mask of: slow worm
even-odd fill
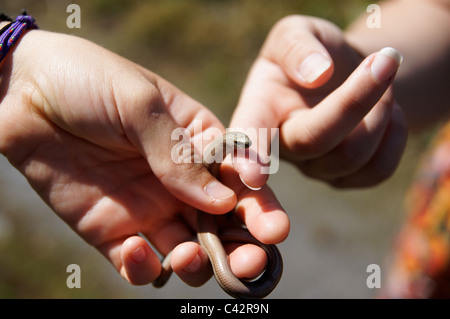
[[[198,232],[197,233],[198,242],[206,252],[210,260],[216,280],[222,289],[231,296],[237,298],[263,298],[269,294],[276,286],[281,278],[283,268],[281,254],[275,245],[267,245],[260,242],[256,239],[245,228],[239,228],[220,231],[218,229],[215,216],[198,210],[197,215]],[[221,242],[233,242],[250,243],[259,246],[266,252],[268,259],[267,266],[263,273],[258,279],[251,281],[242,281],[235,276],[232,272],[229,264],[227,255]],[[251,142],[247,135],[240,132],[228,132],[222,136],[215,139],[205,150],[203,156],[203,163],[214,176],[217,177],[220,164],[227,155],[237,149],[245,149],[251,147]],[[162,260],[162,270],[160,275],[153,284],[156,287],[162,287],[168,280],[172,272],[170,264],[171,252]]]

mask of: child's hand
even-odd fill
[[[203,130],[213,127],[225,130],[217,118],[206,108],[155,74],[88,41],[75,37],[37,30],[33,30],[24,35],[0,66],[0,150],[17,169],[21,171],[44,201],[85,240],[100,251],[131,284],[145,284],[153,281],[159,275],[161,266],[156,254],[138,233],[144,234],[161,253],[166,254],[176,246],[192,239],[196,230],[196,210],[200,209],[212,214],[223,214],[233,209],[237,203],[240,208],[240,216],[255,237],[273,243],[285,239],[289,230],[289,225],[286,215],[268,188],[253,194],[246,191],[241,183],[228,181],[228,187],[216,180],[202,163],[175,163],[171,156],[172,148],[180,141],[171,139],[172,132],[179,127],[188,128],[193,139],[193,120],[201,120]],[[239,264],[239,254],[230,257],[236,272],[254,276],[259,274],[250,266],[264,264],[265,255],[259,254],[245,265]],[[190,256],[178,254],[171,259],[177,266],[190,264]],[[243,250],[259,250],[254,245]],[[204,275],[196,284],[207,279]]]
[[[324,20],[301,16],[292,16],[283,19],[273,28],[250,72],[230,126],[244,129],[252,127],[280,129],[281,156],[293,163],[307,175],[326,182],[336,187],[357,187],[374,185],[388,178],[396,169],[406,144],[407,130],[402,110],[394,101],[390,86],[401,62],[401,55],[394,49],[385,49],[362,60],[359,54],[346,43],[343,33],[334,25]],[[261,175],[259,164],[238,167],[241,177],[249,186],[258,187],[265,183],[267,176]]]

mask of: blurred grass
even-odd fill
[[[12,16],[19,14],[20,9],[25,8],[35,17],[40,28],[77,35],[89,39],[158,73],[213,110],[226,125],[238,100],[239,94],[249,68],[271,27],[282,17],[293,14],[313,15],[330,20],[343,28],[354,18],[364,12],[368,4],[375,1],[348,0],[344,1],[320,0],[288,1],[260,1],[214,0],[174,1],[160,0],[149,1],[133,0],[98,0],[64,1],[7,0],[0,2],[0,9]],[[0,231],[12,230],[0,237],[0,298],[85,298],[134,297],[137,292],[125,290],[121,279],[113,280],[109,279],[114,270],[104,270],[104,263],[96,264],[104,257],[90,249],[66,227],[62,232],[71,235],[52,236],[46,234],[45,229],[58,222],[56,216],[49,226],[31,222],[22,211],[29,209],[19,203],[12,204],[6,185],[0,185],[0,200],[4,203],[9,202],[8,206],[0,205],[0,212],[3,216],[3,225],[0,219]],[[68,275],[64,270],[73,258],[74,263],[82,264],[82,270],[92,269],[83,273],[83,283],[89,282],[89,289],[68,289],[64,284]],[[67,29],[66,24],[68,3],[78,3],[81,8],[82,29]],[[411,152],[414,157],[423,147],[428,137],[421,136],[414,140]],[[330,230],[322,227],[317,230],[319,241],[330,236]],[[368,194],[354,205],[367,205],[366,201],[372,194]],[[39,209],[48,213],[48,209],[43,206]]]

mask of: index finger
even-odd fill
[[[323,155],[338,145],[365,117],[382,97],[394,79],[397,70],[402,60],[401,54],[393,48],[385,48],[367,57],[343,84],[313,108],[309,110],[299,110],[283,123],[281,133],[283,146],[297,159],[310,159]]]

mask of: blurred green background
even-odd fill
[[[251,1],[202,0],[182,1],[97,0],[73,1],[0,0],[0,10],[12,16],[17,16],[24,7],[33,15],[41,29],[77,35],[93,41],[159,74],[214,111],[224,123],[228,123],[250,66],[270,29],[280,18],[292,14],[312,15],[328,19],[343,28],[358,15],[364,14],[368,4],[376,1],[343,0]],[[271,177],[269,182],[291,218],[292,230],[286,242],[280,245],[285,263],[285,271],[282,280],[271,296],[275,298],[367,298],[376,293],[366,287],[366,266],[372,263],[382,264],[403,216],[402,207],[403,198],[419,156],[431,135],[432,131],[410,137],[407,150],[399,169],[393,178],[377,187],[359,191],[339,191],[307,179],[285,162],[278,173]],[[0,298],[220,298],[226,296],[212,279],[202,288],[189,288],[174,276],[165,288],[157,290],[150,285],[142,287],[132,287],[122,279],[102,256],[78,237],[44,205],[29,187],[26,181],[7,162],[4,157],[0,157]],[[82,289],[68,289],[66,267],[73,263],[81,266]],[[68,29],[66,8],[72,2],[81,6],[81,29]]]

